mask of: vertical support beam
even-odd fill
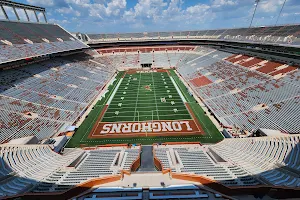
[[[260,1],[261,0],[255,0],[255,7],[252,18],[251,19],[250,25],[249,28],[251,28],[253,22],[253,18],[254,19],[257,8]]]
[[[1,5],[1,9],[6,19],[9,20],[9,18],[3,6],[4,5]]]
[[[39,22],[38,16],[35,10],[34,12],[37,22]]]
[[[45,13],[46,12],[43,12],[43,16],[44,16],[45,23],[47,23],[47,19]]]
[[[26,15],[28,21],[30,21],[28,14],[25,8],[24,11]]]
[[[282,6],[276,21],[275,25],[276,27],[278,22],[284,7],[287,0],[285,0]]]
[[[13,7],[13,9],[18,21],[20,21],[20,19],[15,7]]]

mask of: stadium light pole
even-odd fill
[[[253,22],[253,18],[254,19],[257,8],[260,1],[261,0],[255,0],[255,7],[251,20],[249,28],[251,28]]]
[[[275,25],[276,26],[278,22],[284,7],[287,0],[285,0],[282,5],[281,9],[277,18]]]

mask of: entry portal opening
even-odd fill
[[[145,63],[141,64],[142,68],[151,68],[152,67],[152,63]]]

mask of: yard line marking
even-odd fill
[[[88,130],[92,127],[93,123],[94,125],[99,115],[101,114],[102,110],[103,108],[104,110],[104,106],[103,105],[101,110],[100,108],[99,111],[98,110],[96,117],[93,119],[92,124],[91,122],[88,128],[87,128],[84,135],[81,139],[80,142],[82,142],[82,141],[85,137],[88,132]]]
[[[141,78],[141,74],[143,73],[140,73],[139,82],[137,94],[136,99],[136,103],[134,115],[134,120],[135,122],[136,112],[137,106],[139,93]]]
[[[155,88],[154,88],[153,92],[154,91],[155,102],[156,106],[156,114],[158,118],[159,121],[158,107],[157,104],[157,100],[156,95]],[[153,73],[151,73],[152,75],[152,79],[153,87],[156,87],[155,86],[154,81],[153,74]]]
[[[179,116],[181,116],[181,118],[177,119],[177,118],[175,119],[171,119],[167,121],[171,121],[188,120],[194,120],[191,118],[187,118],[187,116],[190,117],[190,114],[188,113],[184,115],[185,114],[176,114],[172,113],[174,114],[164,115],[159,115],[162,117]],[[125,122],[138,122],[136,121],[125,120],[121,121],[117,121],[118,123]],[[112,119],[116,117],[114,116],[107,116],[102,119]],[[131,116],[132,115],[118,115],[118,117],[125,117],[127,118]],[[151,115],[140,115],[140,117],[152,117],[152,113]],[[116,121],[106,122],[108,121],[101,121],[104,123],[116,123]],[[153,120],[156,121],[158,120]]]
[[[117,85],[114,89],[113,92],[110,97],[107,103],[105,104],[108,105],[109,105],[114,97],[117,91],[123,80],[123,78],[121,78]]]
[[[174,85],[176,90],[181,98],[183,102],[184,103],[188,102],[187,101],[183,95],[177,84],[174,80],[173,77],[170,77],[171,80]]]
[[[129,110],[127,111],[122,111],[118,110],[119,112],[119,114],[126,113],[131,113],[134,112]],[[177,109],[176,107],[177,111],[177,112],[184,111],[186,111],[187,115],[189,113],[185,110],[187,109]],[[168,112],[172,111],[172,112],[174,111],[169,109],[167,110],[160,110],[158,111],[164,112]],[[152,110],[147,110],[149,111],[143,111],[143,114],[141,114],[139,115],[144,115],[144,113],[150,112],[152,112]],[[108,111],[105,113],[115,113],[115,109],[114,111]],[[171,115],[174,113],[170,114]]]
[[[124,104],[126,105],[122,106],[122,109],[134,109],[135,107],[136,106],[127,106],[131,104]],[[150,105],[152,106],[139,106],[136,108],[140,108],[142,109],[144,108],[155,107],[155,105]],[[178,105],[175,107],[179,108],[180,107],[184,108],[185,111],[186,109],[185,105]],[[161,105],[157,107],[165,108],[169,108],[169,106]],[[109,104],[112,105],[116,106],[118,104]],[[114,107],[113,109],[115,109]],[[160,109],[159,111],[161,111]]]
[[[210,136],[211,136],[210,131],[206,126],[205,124],[201,119],[197,112],[196,113],[194,112],[195,115],[198,116],[198,120],[200,120],[202,124],[207,131]]]

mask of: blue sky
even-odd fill
[[[44,7],[46,8],[48,20],[53,23],[57,23],[61,25],[71,32],[100,33],[111,33],[136,32],[194,30],[240,27],[245,27],[249,26],[252,13],[254,9],[254,0],[18,0],[16,1]],[[261,0],[254,20],[253,25],[258,26],[275,24],[279,12],[284,0]],[[300,23],[300,0],[287,0],[278,24],[287,24]]]

